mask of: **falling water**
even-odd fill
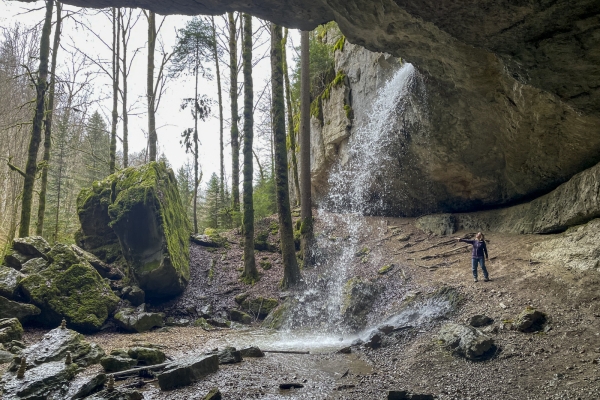
[[[360,253],[359,245],[362,239],[383,236],[387,229],[383,222],[367,223],[364,215],[377,215],[385,211],[385,194],[389,189],[385,183],[386,166],[398,158],[397,145],[412,134],[421,117],[419,98],[423,98],[421,77],[411,64],[405,64],[378,92],[366,120],[356,131],[349,141],[348,160],[345,164],[338,164],[329,177],[329,195],[321,204],[317,218],[324,227],[317,235],[316,257],[319,261],[319,273],[315,280],[306,284],[310,288],[296,298],[298,303],[288,324],[289,328],[308,328],[315,331],[347,335],[354,330],[345,324],[343,313],[344,286],[350,277],[350,267],[357,262],[357,257]],[[369,262],[376,262],[381,255],[372,254]]]

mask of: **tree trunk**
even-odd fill
[[[147,74],[147,92],[148,114],[148,132],[149,154],[149,161],[156,161],[157,155],[157,136],[155,122],[155,95],[153,86],[154,84],[154,57],[156,42],[156,30],[155,13],[151,11],[148,11],[148,51]]]
[[[273,132],[274,139],[276,194],[280,228],[279,228],[282,257],[284,268],[284,275],[282,283],[282,288],[287,288],[296,284],[300,281],[300,272],[296,258],[293,231],[293,226],[289,196],[288,170],[286,140],[284,95],[283,80],[282,33],[282,28],[271,23],[271,76],[272,98]]]
[[[122,66],[122,77],[123,81],[122,96],[122,108],[123,130],[122,142],[123,144],[123,168],[128,168],[128,122],[127,99],[127,75],[128,77],[127,68],[127,39],[126,37],[127,31],[124,14],[122,14],[121,23],[121,37],[123,49]]]
[[[116,171],[116,144],[117,138],[116,138],[118,118],[118,101],[119,87],[120,43],[119,37],[120,35],[120,17],[121,13],[120,9],[113,8],[113,57],[112,61],[113,73],[112,77],[113,81],[113,98],[112,119],[110,145],[110,150],[109,173],[112,174]]]
[[[196,56],[195,79],[195,84],[194,113],[194,144],[194,171],[195,173],[194,190],[193,219],[194,219],[194,233],[197,234],[198,232],[197,217],[197,204],[199,181],[199,177],[198,138],[198,83],[199,67],[198,62],[199,58],[198,51],[198,44],[196,47]]]
[[[305,267],[311,266],[314,262],[312,248],[314,239],[313,234],[312,202],[311,197],[310,136],[310,76],[309,31],[301,31],[301,111],[300,134],[300,147],[301,169],[300,173],[301,205],[301,242],[303,259]]]
[[[284,37],[282,41],[282,65],[284,77],[287,110],[288,132],[292,165],[292,170],[295,193],[295,204],[300,205],[300,189],[298,173],[298,169],[296,151],[297,150],[292,107],[291,97],[289,76],[287,64],[286,51],[288,32],[288,28],[285,28],[284,32]]]
[[[57,57],[60,41],[62,17],[61,13],[62,9],[62,3],[56,2],[56,11],[57,17],[54,35],[52,53],[51,70],[50,74],[51,80],[49,87],[45,125],[44,151],[42,172],[39,196],[38,215],[36,230],[36,234],[40,236],[43,235],[45,210],[46,210],[46,200],[49,162],[50,160],[51,142],[52,123],[54,111],[54,100],[56,77],[56,71]]]
[[[244,245],[244,271],[242,277],[248,282],[255,282],[258,278],[258,272],[256,266],[254,251],[254,220],[253,197],[253,155],[252,151],[253,139],[253,92],[252,69],[252,16],[248,14],[243,14],[243,50],[242,54],[244,83],[244,98],[243,155],[244,159],[243,166],[243,223]]]
[[[214,17],[211,17],[213,38],[214,46],[213,50],[216,67],[216,71],[218,95],[219,117],[219,126],[220,148],[220,183],[219,200],[220,206],[222,206],[225,198],[224,189],[224,177],[225,173],[224,164],[224,146],[223,127],[224,123],[223,114],[223,104],[219,60],[218,55],[216,31]]]
[[[53,0],[46,1],[46,13],[40,41],[40,61],[36,87],[36,106],[33,119],[32,130],[29,146],[24,178],[21,215],[19,230],[19,237],[25,237],[29,235],[32,203],[36,172],[37,172],[37,156],[41,140],[42,124],[45,108],[45,96],[47,88],[48,64],[53,8]]]
[[[238,122],[239,118],[238,111],[238,79],[237,40],[236,36],[237,34],[236,24],[233,12],[228,12],[229,28],[229,41],[230,63],[230,92],[231,114],[231,140],[232,162],[232,206],[234,213],[238,213],[240,209],[239,188],[239,137]]]

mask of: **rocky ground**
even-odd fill
[[[534,235],[488,234],[490,282],[473,282],[470,270],[470,253],[452,237],[467,236],[473,232],[459,232],[451,237],[428,235],[417,229],[413,219],[366,218],[366,230],[361,240],[361,248],[365,250],[351,267],[353,274],[367,278],[384,289],[366,319],[371,323],[381,322],[400,308],[413,295],[426,296],[442,287],[453,287],[461,295],[454,312],[425,326],[402,331],[385,340],[382,348],[353,347],[351,354],[337,354],[330,344],[311,354],[291,354],[269,353],[264,358],[246,359],[241,363],[221,366],[219,371],[190,386],[163,393],[152,379],[141,389],[146,399],[177,399],[202,398],[212,387],[219,387],[224,398],[386,399],[388,390],[407,390],[413,393],[431,394],[443,399],[600,399],[600,276],[596,270],[582,271],[532,260],[532,250],[539,243],[554,239],[553,235]],[[277,288],[283,273],[278,252],[257,252],[257,262],[263,261],[260,281],[251,287],[238,281],[242,262],[238,234],[231,232],[225,235],[230,247],[212,249],[196,245],[191,245],[192,279],[183,296],[159,307],[177,322],[182,319],[191,322],[201,308],[210,307],[212,315],[226,317],[229,310],[238,306],[234,299],[236,295],[247,293],[252,297],[274,298],[280,301],[290,294]],[[255,342],[269,351],[270,339],[257,333],[260,322],[256,312],[251,327],[235,323],[232,329],[205,330],[194,326],[171,326],[145,333],[129,334],[109,330],[86,337],[107,350],[133,346],[142,341],[161,345],[169,358],[176,359],[227,345],[242,346]],[[472,361],[453,355],[440,344],[437,335],[441,326],[448,322],[466,323],[475,314],[485,314],[494,320],[493,324],[481,329],[493,338],[497,347],[485,360]],[[543,331],[535,333],[524,333],[510,328],[516,317],[527,305],[547,313],[548,321]],[[343,225],[328,229],[317,224],[317,231],[333,242],[346,240]],[[29,344],[38,340],[45,331],[27,330],[24,341]],[[324,272],[318,267],[303,270],[307,282]],[[304,388],[280,391],[279,383],[301,383]],[[315,344],[306,339],[291,346],[301,351],[303,343],[312,350]],[[388,272],[380,274],[381,267],[394,264]],[[132,383],[123,380],[116,385]]]

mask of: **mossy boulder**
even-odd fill
[[[289,318],[291,318],[292,314],[292,310],[298,301],[291,297],[288,297],[284,302],[272,310],[267,317],[266,317],[261,325],[263,328],[274,329],[281,329]]]
[[[534,332],[542,330],[543,327],[547,320],[546,314],[532,307],[527,307],[524,311],[520,313],[516,320],[514,326],[516,330],[523,332]]]
[[[26,304],[12,301],[0,295],[0,318],[16,318],[23,322],[29,320],[34,316],[39,315],[41,312],[39,308],[31,304]]]
[[[22,337],[23,331],[22,326],[17,318],[6,318],[4,319],[0,319],[0,343],[5,343],[13,341],[13,340],[20,341]]]
[[[106,356],[101,359],[100,363],[106,372],[116,372],[126,370],[136,366],[138,361],[130,357],[125,354],[125,356],[113,354]]]
[[[252,322],[252,317],[246,313],[242,311],[234,309],[230,310],[230,318],[232,321],[239,322],[243,324],[251,324]]]
[[[48,262],[47,258],[38,257],[29,260],[23,264],[20,272],[24,274],[29,274],[38,273],[44,269],[49,265],[49,260]]]
[[[64,316],[69,326],[82,331],[97,331],[117,306],[119,299],[113,293],[109,286],[88,262],[79,258],[69,245],[58,244],[53,247],[48,256],[52,262],[48,267],[36,274],[30,275],[20,281],[19,285],[26,298],[42,310],[39,321],[48,326],[57,326]]]
[[[347,281],[343,290],[343,300],[341,312],[345,322],[353,329],[360,329],[364,328],[367,322],[367,316],[371,309],[373,304],[377,297],[378,293],[377,285],[372,282],[363,280],[358,276]]]
[[[141,333],[149,330],[155,327],[160,327],[164,326],[164,314],[158,313],[146,312],[145,304],[143,304],[137,308],[123,308],[115,314],[114,319],[118,326],[127,331]]]
[[[45,255],[50,249],[50,245],[43,237],[39,236],[32,236],[30,237],[17,238],[13,239],[12,248],[22,254],[33,257],[44,257],[45,259]]]
[[[142,347],[135,347],[128,349],[127,353],[130,358],[136,359],[139,365],[153,365],[162,363],[165,361],[166,357],[165,353],[161,350],[156,348]]]
[[[254,315],[257,315],[260,319],[264,318],[269,315],[269,313],[279,305],[279,300],[271,298],[265,298],[260,296],[255,298],[246,298],[239,303],[242,309],[247,311]]]
[[[26,255],[12,249],[5,254],[4,261],[7,266],[16,270],[21,270],[23,265],[33,257]]]
[[[79,240],[85,249],[100,257],[99,250],[113,246],[117,237],[123,255],[129,267],[130,273],[149,299],[172,297],[182,292],[189,280],[189,240],[190,224],[180,199],[174,174],[164,163],[152,162],[139,167],[131,167],[114,174],[99,182],[95,182],[91,189],[83,189],[78,198],[78,212],[82,229]]]
[[[0,266],[0,296],[7,297],[5,298],[13,299],[17,297],[18,291],[17,291],[19,282],[25,277],[24,275],[15,269],[4,266]]]

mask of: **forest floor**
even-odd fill
[[[309,354],[284,354],[268,353],[264,358],[246,359],[240,364],[222,365],[218,372],[191,386],[163,393],[152,382],[142,389],[147,399],[200,399],[213,387],[219,387],[225,399],[261,398],[266,399],[385,399],[389,390],[406,390],[419,394],[432,394],[442,399],[599,399],[600,394],[600,274],[596,271],[580,271],[531,260],[531,249],[536,243],[550,239],[553,235],[515,235],[490,233],[486,235],[490,259],[487,265],[491,281],[472,282],[469,250],[452,239],[473,232],[458,232],[450,237],[428,235],[417,229],[413,219],[367,217],[365,222],[372,227],[359,240],[370,249],[367,257],[354,265],[352,274],[364,276],[387,288],[373,309],[379,310],[368,316],[369,322],[381,322],[405,298],[416,293],[431,293],[442,287],[452,287],[460,293],[463,300],[460,307],[443,320],[435,321],[425,329],[409,329],[394,342],[378,349],[353,348],[352,354],[339,354],[334,351],[322,351]],[[191,244],[192,277],[185,295],[161,307],[174,318],[187,318],[190,308],[211,304],[215,314],[225,315],[227,310],[236,306],[234,296],[246,292],[254,296],[282,298],[288,294],[278,288],[283,274],[280,255],[276,252],[257,252],[257,264],[269,262],[272,268],[265,270],[259,266],[261,281],[250,287],[238,281],[242,264],[239,234],[232,232],[226,235],[231,248],[214,250]],[[139,341],[162,344],[168,356],[174,359],[228,345],[239,347],[256,342],[264,349],[269,346],[256,321],[252,327],[237,325],[232,329],[205,331],[198,327],[170,327],[140,334],[105,332],[86,336],[107,350],[135,345]],[[472,362],[452,355],[439,345],[436,336],[441,326],[448,322],[466,323],[475,314],[484,314],[494,319],[493,325],[485,329],[498,346],[498,351],[486,361]],[[548,323],[544,332],[524,333],[508,329],[503,322],[514,319],[528,305],[548,314]],[[278,387],[282,382],[301,382],[305,388],[283,391]],[[344,237],[343,226],[324,233],[334,241]],[[38,339],[43,332],[34,330],[26,332],[25,339],[29,344]],[[377,274],[382,265],[394,263],[394,267],[386,275]],[[320,274],[319,267],[303,270],[305,276]],[[316,231],[326,229],[317,224]]]

